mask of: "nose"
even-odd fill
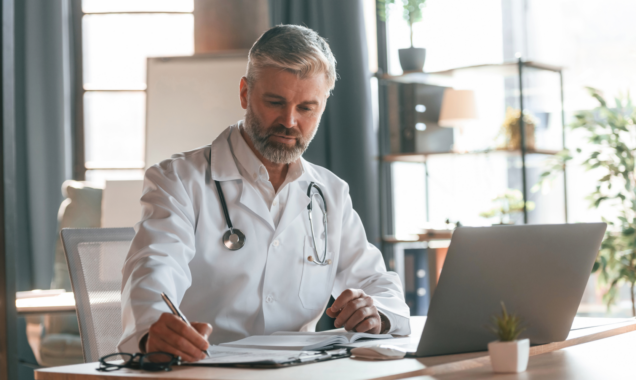
[[[283,115],[281,115],[281,124],[285,126],[287,128],[293,128],[297,126],[297,117],[296,112],[294,107],[286,107],[283,111]]]

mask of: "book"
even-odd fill
[[[220,346],[243,348],[308,351],[325,350],[338,346],[349,344],[363,340],[393,339],[393,336],[389,334],[375,334],[351,332],[347,332],[343,329],[338,329],[319,332],[276,332],[270,335],[255,335],[239,340],[220,344]]]

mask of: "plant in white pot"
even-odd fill
[[[502,312],[502,316],[493,316],[494,325],[490,329],[498,336],[499,340],[488,344],[488,349],[491,360],[491,364],[494,372],[501,373],[517,373],[525,371],[528,363],[530,343],[528,339],[524,339],[518,340],[519,335],[526,329],[521,325],[521,319],[516,315],[508,313],[503,302],[501,302]]]
[[[400,63],[404,72],[423,71],[426,54],[426,49],[422,48],[415,48],[413,44],[413,24],[422,21],[422,8],[427,0],[378,0],[378,9],[381,19],[386,20],[386,16],[388,12],[390,5],[398,1],[402,1],[403,17],[408,23],[410,32],[410,47],[405,49],[398,49]]]

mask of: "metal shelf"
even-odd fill
[[[447,77],[451,77],[458,72],[471,71],[482,74],[486,74],[506,76],[514,76],[518,75],[519,69],[519,62],[515,61],[516,62],[497,63],[460,67],[440,71],[428,72],[416,71],[410,72],[406,72],[400,75],[376,74],[379,79],[404,83],[429,83],[433,79]],[[563,67],[531,61],[522,61],[523,68],[527,68],[562,73]]]
[[[490,150],[467,152],[440,152],[418,153],[410,153],[388,154],[381,157],[382,160],[386,162],[411,162],[422,163],[426,162],[429,156],[473,155],[494,154],[521,155],[521,149],[514,150],[500,149],[492,149]],[[525,154],[555,155],[560,152],[555,150],[535,149],[527,149]]]

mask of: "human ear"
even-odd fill
[[[248,84],[247,79],[246,77],[242,77],[240,81],[240,98],[241,106],[243,109],[247,109],[248,103]]]

